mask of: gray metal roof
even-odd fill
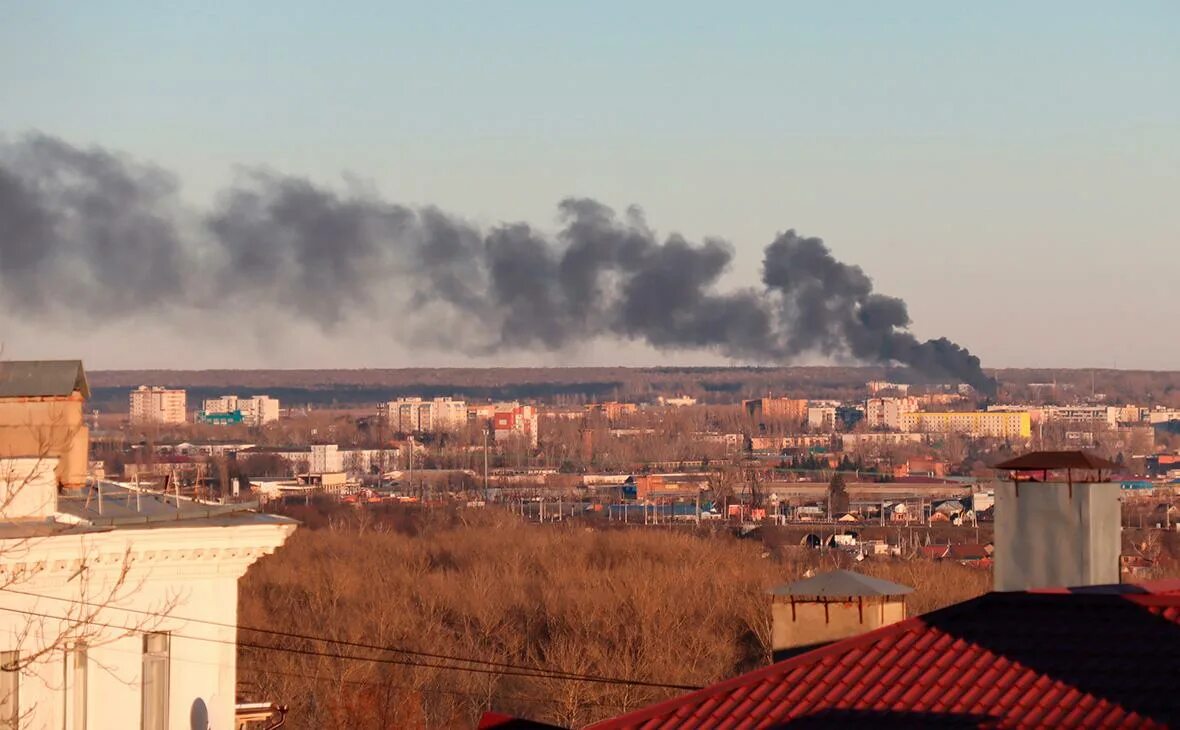
[[[78,390],[84,398],[90,398],[90,392],[81,360],[61,360],[59,361],[0,361],[0,398],[9,397],[44,397],[49,396],[66,397]]]
[[[903,595],[913,592],[913,588],[846,570],[835,570],[791,583],[778,586],[768,592],[773,595],[790,596],[844,597],[865,596],[886,596]]]
[[[85,520],[91,525],[124,527],[163,526],[180,522],[192,526],[230,526],[238,524],[275,524],[296,522],[284,517],[256,512],[257,502],[219,504],[200,502],[160,492],[143,491],[139,492],[105,480],[101,485],[101,508],[98,486],[92,485],[72,493],[58,495],[58,511]]]

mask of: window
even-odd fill
[[[88,658],[87,647],[82,643],[67,652],[65,665],[67,674],[66,689],[66,700],[68,704],[66,715],[71,721],[70,730],[86,730],[87,722],[87,691]]]
[[[0,655],[0,730],[16,730],[19,726],[20,713],[19,696],[20,674],[19,669],[19,651],[2,651]]]
[[[142,698],[142,730],[168,730],[169,691],[170,637],[167,632],[156,632],[143,635]]]

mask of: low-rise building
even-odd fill
[[[146,492],[95,479],[62,491],[58,474],[74,472],[75,464],[63,470],[59,456],[43,454],[14,455],[23,448],[18,434],[0,430],[0,561],[0,574],[5,576],[0,598],[0,726],[17,728],[141,728],[147,730],[196,727],[235,728],[237,640],[237,580],[252,563],[281,545],[297,524],[288,518],[256,513],[240,505],[207,503],[158,492]],[[0,388],[55,391],[64,373],[72,370],[70,393],[84,397],[87,389],[78,363],[68,367],[42,363],[16,369],[30,376],[18,385],[0,378]],[[24,405],[31,417],[47,402],[32,398]],[[72,458],[72,449],[62,448],[62,457]]]
[[[1031,423],[1029,413],[1023,412],[964,411],[966,412],[916,412],[904,414],[901,419],[902,431],[914,433],[956,433],[975,438],[1006,438],[1027,439],[1031,437]]]
[[[84,420],[83,406],[90,393],[82,362],[75,361],[0,361],[0,458],[37,457],[56,459],[55,474],[58,484],[64,487],[77,488],[83,485],[87,477],[89,432]]]
[[[604,417],[609,421],[614,421],[619,420],[625,416],[633,415],[637,413],[639,409],[637,404],[611,401],[610,402],[594,403],[585,405],[585,410],[588,415],[600,415]]]

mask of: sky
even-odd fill
[[[824,239],[838,258],[862,266],[880,291],[905,299],[918,337],[946,336],[968,347],[989,367],[1102,367],[1174,369],[1180,360],[1171,272],[1180,262],[1180,4],[1173,2],[813,3],[777,2],[274,2],[136,3],[10,3],[0,24],[0,135],[12,139],[36,130],[82,146],[98,145],[172,170],[193,206],[208,205],[243,168],[260,166],[333,185],[364,184],[405,205],[435,205],[484,226],[519,220],[556,230],[556,203],[567,196],[589,196],[621,209],[635,203],[661,233],[724,237],[738,250],[728,284],[757,284],[764,246],[787,228]],[[0,311],[4,357],[84,357],[89,367],[364,367],[454,365],[705,364],[726,361],[708,352],[659,352],[635,343],[591,342],[573,351],[505,353],[483,359],[420,348],[356,323],[328,332],[297,324],[253,333],[259,325],[147,312],[106,323],[58,321],[52,328]]]

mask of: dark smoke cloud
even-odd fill
[[[607,335],[669,349],[698,348],[745,360],[781,363],[811,354],[878,364],[900,363],[932,379],[956,379],[990,393],[995,385],[981,371],[978,359],[946,338],[921,342],[908,332],[910,321],[904,301],[874,292],[871,280],[860,268],[837,261],[822,241],[787,231],[766,247],[761,287],[724,291],[718,285],[734,259],[733,246],[717,238],[695,243],[676,235],[659,238],[636,207],[622,213],[589,199],[567,199],[559,205],[560,230],[555,239],[519,222],[485,230],[432,207],[413,208],[390,203],[364,191],[335,192],[305,180],[262,171],[249,172],[223,193],[209,213],[195,214],[178,205],[175,179],[163,171],[99,149],[79,149],[51,137],[33,135],[12,143],[0,143],[0,303],[28,318],[56,308],[106,319],[161,307],[224,309],[239,313],[265,306],[328,329],[350,318],[373,323],[371,328],[426,333],[436,344],[479,354],[515,349],[560,350]]]

